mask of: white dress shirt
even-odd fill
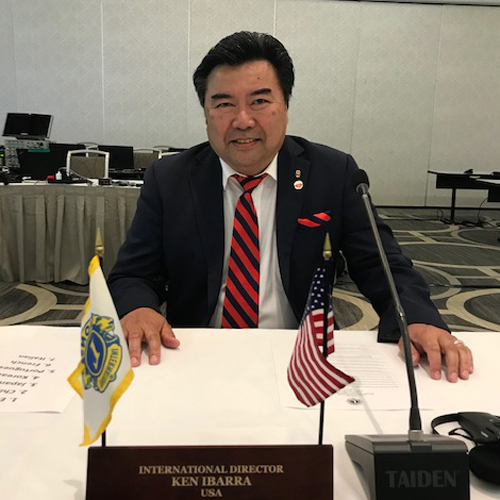
[[[277,155],[268,167],[262,173],[269,174],[252,192],[251,196],[257,213],[259,228],[260,262],[259,309],[259,328],[280,329],[293,329],[298,327],[298,323],[286,296],[283,286],[279,268],[276,231],[277,164]],[[210,322],[211,327],[220,328],[228,273],[231,246],[235,211],[237,202],[244,190],[239,183],[232,175],[242,175],[234,170],[220,158],[222,169],[223,202],[224,212],[224,255],[222,279],[222,283],[215,311]]]

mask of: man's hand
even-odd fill
[[[442,359],[444,355],[444,363],[446,367],[446,377],[449,382],[457,382],[458,377],[465,380],[473,373],[473,358],[470,349],[462,342],[448,332],[439,328],[430,325],[422,324],[412,324],[408,326],[409,334],[412,344],[412,361],[414,366],[418,365],[422,355],[427,355],[429,363],[431,377],[436,380],[441,378]],[[403,351],[403,343],[401,338],[399,344],[400,351]]]
[[[153,309],[144,307],[132,311],[123,317],[120,321],[124,335],[128,342],[131,361],[131,366],[136,367],[140,365],[142,343],[145,342],[149,345],[149,363],[154,366],[160,362],[161,352],[161,344],[168,348],[176,348],[180,345],[180,341],[176,338],[170,326],[164,317]]]

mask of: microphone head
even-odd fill
[[[353,185],[355,189],[359,194],[363,194],[368,192],[369,184],[367,173],[363,169],[359,169],[354,172],[352,179]]]

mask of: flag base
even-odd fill
[[[222,498],[226,500],[293,500],[331,500],[333,496],[333,447],[329,445],[284,445],[280,446],[232,446],[108,447],[90,447],[88,451],[87,484],[86,500],[108,500],[113,497],[122,500],[145,498],[149,500],[165,499],[174,500],[198,500],[202,498]]]

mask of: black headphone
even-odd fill
[[[471,471],[480,478],[496,484],[500,484],[500,417],[488,413],[474,412],[463,412],[461,413],[450,414],[439,416],[432,420],[431,425],[434,434],[440,434],[436,431],[435,427],[444,423],[453,422],[458,422],[459,426],[448,433],[450,435],[460,436],[473,442],[477,445],[469,451],[469,462]]]

